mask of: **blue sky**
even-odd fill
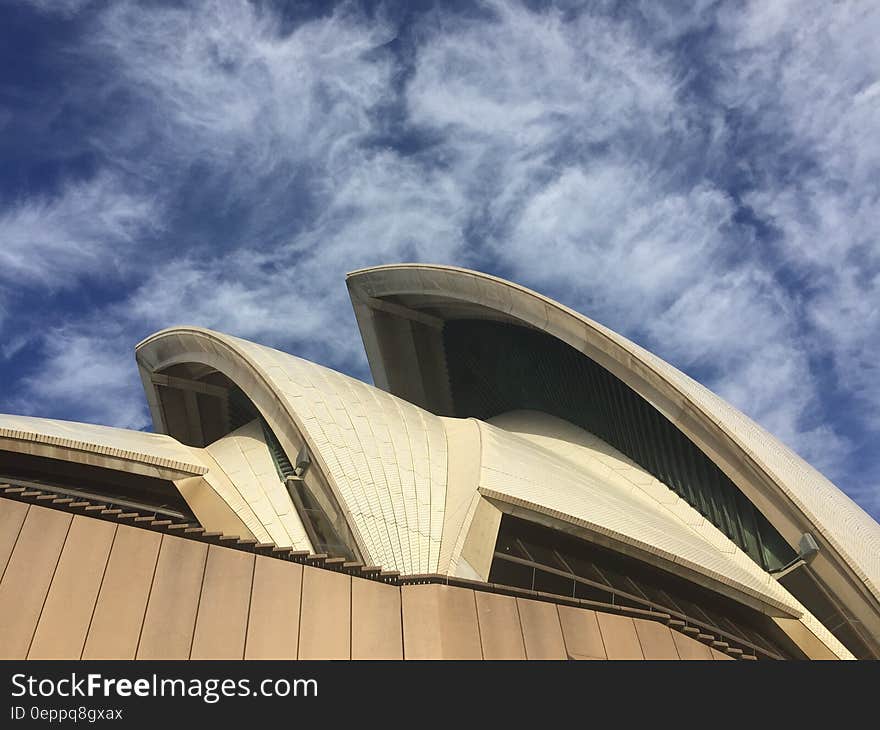
[[[243,336],[369,379],[343,280],[346,270],[399,260],[450,263],[495,273],[539,290],[632,338],[711,387],[792,446],[880,519],[880,43],[880,4],[868,2],[634,2],[332,3],[126,0],[0,0],[0,410],[146,429],[149,419],[133,359],[134,343],[165,325],[196,324]]]

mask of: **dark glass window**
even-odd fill
[[[198,523],[188,505],[172,482],[155,477],[52,458],[13,452],[0,451],[0,482],[11,482],[57,493],[61,496],[71,496],[126,509],[134,509],[146,514],[151,513],[176,520]]]
[[[776,570],[791,560],[796,553],[735,485],[694,443],[635,391],[585,355],[549,334],[512,324],[482,320],[452,320],[444,323],[443,338],[455,416],[487,419],[510,410],[527,409],[545,412],[580,426],[628,456],[676,492],[716,526],[765,570]]]
[[[516,517],[505,515],[502,519],[489,578],[490,582],[537,590],[562,596],[580,598],[603,603],[671,614],[748,652],[771,658],[802,657],[802,653],[768,617],[711,590],[635,558]]]
[[[354,555],[350,547],[343,539],[303,480],[298,479],[287,481],[288,490],[313,544],[318,553],[325,553],[333,557],[344,557],[350,560],[354,560]]]

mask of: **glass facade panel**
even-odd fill
[[[444,323],[443,337],[455,416],[487,419],[509,411],[527,409],[548,413],[580,426],[628,456],[686,500],[766,570],[773,570],[793,559],[795,552],[743,495],[732,481],[692,442],[636,392],[585,355],[548,334],[506,323],[483,320],[451,320]]]
[[[748,653],[756,652],[768,658],[801,657],[801,653],[768,617],[699,585],[631,557],[506,514],[502,519],[495,556],[489,578],[493,582],[630,608],[669,613],[711,635],[744,649]],[[520,555],[514,555],[509,546],[520,546]]]

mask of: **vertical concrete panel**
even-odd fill
[[[526,654],[516,601],[514,597],[480,591],[475,591],[475,596],[483,656],[486,659],[526,659]]]
[[[632,618],[620,615],[597,612],[597,617],[608,659],[613,660],[640,660],[644,658]]]
[[[72,516],[63,512],[32,505],[28,511],[0,585],[0,659],[25,659],[65,540]]]
[[[531,660],[542,659],[568,659],[556,605],[552,603],[516,598],[519,613],[527,658]]]
[[[656,621],[636,618],[633,619],[644,657],[648,660],[676,660],[680,658],[673,639],[671,630],[667,626]]]
[[[4,573],[28,511],[28,504],[0,498],[0,578]]]
[[[446,573],[463,531],[468,529],[467,520],[470,505],[476,494],[480,472],[480,439],[479,428],[474,420],[467,419],[440,418],[441,422],[446,434],[448,459],[447,460],[447,484],[445,506],[443,514],[443,529],[438,571]],[[488,577],[488,564],[482,578]],[[479,565],[472,565],[479,574]]]
[[[575,659],[608,659],[599,626],[596,611],[559,605],[558,608],[562,630],[569,656]]]
[[[191,652],[191,659],[243,659],[254,566],[254,554],[213,545],[209,547]]]
[[[143,622],[162,537],[159,533],[120,524],[117,529],[82,655],[83,659],[134,659]]]
[[[352,659],[403,659],[400,589],[395,586],[364,579],[352,578],[351,608],[352,612],[351,631],[351,651]]]
[[[482,659],[482,653],[474,593],[471,589],[442,585],[409,585],[401,587],[404,641],[404,654],[406,659]]]
[[[137,653],[137,659],[189,659],[199,601],[208,546],[201,542],[165,535],[162,541]]]
[[[299,643],[299,659],[350,659],[351,645],[351,575],[304,566]]]
[[[486,499],[480,498],[470,523],[461,556],[474,570],[479,576],[481,580],[488,580],[502,515],[501,511]],[[475,440],[474,448],[479,448],[479,438]]]
[[[671,634],[677,651],[681,659],[686,660],[711,660],[712,658],[709,647],[696,640],[677,631],[672,631]]]
[[[303,565],[256,555],[245,651],[245,659],[297,659]]]
[[[40,618],[28,656],[31,659],[80,659],[116,530],[116,524],[82,516],[75,516],[72,521]]]
[[[838,660],[837,655],[804,624],[800,620],[782,617],[772,617],[772,621],[777,624],[794,643],[806,654],[807,658],[815,660]]]

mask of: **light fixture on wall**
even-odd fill
[[[815,539],[812,534],[807,532],[801,536],[798,546],[798,553],[797,557],[777,571],[772,571],[770,574],[778,580],[794,570],[804,565],[809,565],[819,553],[819,547]]]

